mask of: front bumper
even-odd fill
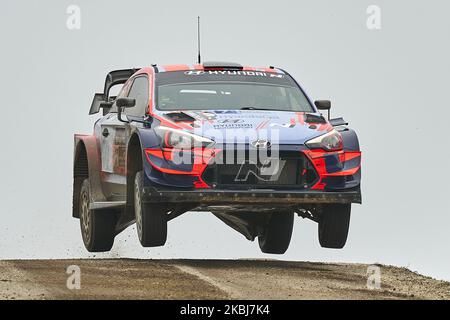
[[[195,203],[209,205],[218,205],[245,204],[249,205],[260,204],[287,205],[329,203],[362,203],[361,192],[359,188],[345,191],[320,191],[310,190],[306,191],[300,190],[274,190],[264,189],[242,190],[218,190],[202,189],[185,191],[181,190],[158,190],[153,187],[145,187],[144,192],[143,201],[149,203]]]

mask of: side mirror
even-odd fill
[[[317,108],[317,109],[322,110],[327,110],[328,116],[328,120],[330,120],[330,116],[331,102],[330,100],[316,100],[314,103]]]
[[[116,104],[119,109],[123,108],[127,108],[134,107],[136,103],[136,100],[131,98],[125,97],[121,97],[123,98],[119,98],[116,100]]]
[[[136,100],[131,98],[125,97],[121,97],[123,98],[118,98],[115,102],[118,108],[118,119],[119,121],[128,123],[130,121],[126,120],[123,120],[122,117],[122,109],[125,108],[130,108],[135,106],[136,104]]]
[[[314,102],[315,106],[320,110],[330,110],[331,108],[331,101],[329,100],[318,100]]]

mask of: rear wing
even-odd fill
[[[103,93],[97,93],[95,94],[90,108],[89,115],[95,114],[99,112],[100,108],[110,108],[113,101],[110,101],[109,91],[112,87],[116,85],[125,83],[132,75],[140,69],[138,68],[134,68],[132,69],[115,70],[108,73],[105,80],[104,89]]]

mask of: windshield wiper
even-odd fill
[[[256,107],[252,107],[248,106],[250,107],[243,107],[239,109],[242,110],[269,110],[267,111],[276,110],[274,109],[260,108]]]

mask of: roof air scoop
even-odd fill
[[[207,62],[204,62],[203,65],[204,69],[207,70],[243,70],[243,66],[237,63],[229,62],[222,62],[211,61]]]

